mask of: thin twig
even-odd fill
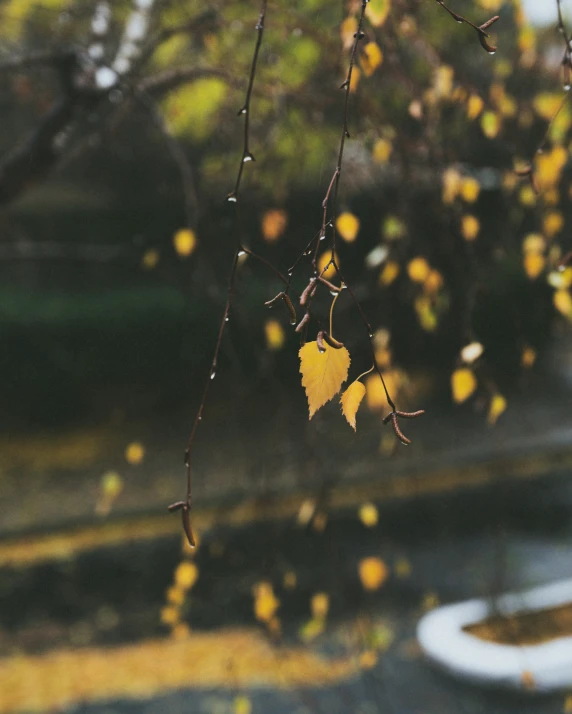
[[[234,295],[234,289],[239,257],[246,252],[242,245],[239,229],[238,238],[234,251],[228,283],[227,298],[220,325],[208,376],[205,383],[201,400],[189,436],[185,453],[186,479],[186,495],[184,501],[171,505],[170,510],[181,510],[183,526],[190,546],[194,547],[195,543],[190,520],[190,513],[192,506],[192,451],[196,432],[202,417],[211,383],[215,376],[222,341],[228,320]],[[254,159],[249,149],[249,126],[250,104],[260,49],[262,42],[267,4],[267,0],[263,0],[256,26],[257,38],[251,66],[245,101],[239,115],[245,115],[243,139],[243,151],[233,192],[226,199],[236,204],[237,213],[237,222],[240,227],[239,204],[239,192],[244,169],[244,164]]]

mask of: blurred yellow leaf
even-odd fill
[[[536,360],[536,352],[533,348],[529,346],[525,346],[522,351],[521,358],[521,366],[524,368],[531,368]]]
[[[177,586],[172,586],[167,590],[166,597],[168,602],[178,607],[182,605],[185,599],[185,590]]]
[[[381,138],[376,141],[373,147],[373,151],[372,153],[374,161],[381,164],[385,163],[389,160],[392,150],[392,146],[391,142],[385,139]]]
[[[383,62],[383,54],[376,42],[372,41],[366,44],[363,49],[363,53],[360,57],[360,64],[363,72],[366,77],[371,76],[375,70]]]
[[[562,314],[569,319],[572,320],[572,298],[569,291],[564,289],[556,290],[553,296],[553,303],[556,309]]]
[[[481,128],[485,136],[490,139],[495,138],[499,133],[501,124],[499,116],[492,111],[485,111],[481,116]]]
[[[322,618],[312,618],[299,629],[299,636],[304,642],[309,643],[322,634],[325,628],[325,620]]]
[[[247,696],[243,695],[239,695],[235,697],[233,704],[233,714],[251,714],[252,710],[252,705],[251,701]]]
[[[173,238],[174,247],[178,255],[182,257],[186,257],[191,255],[196,247],[197,240],[193,230],[187,228],[185,229],[181,229],[176,232]]]
[[[416,257],[409,262],[407,266],[407,271],[410,279],[415,282],[422,283],[427,279],[430,271],[430,267],[425,258],[421,257]]]
[[[564,711],[563,709],[564,714],[572,714],[572,694],[570,694],[566,696],[564,703]]]
[[[350,92],[353,93],[357,90],[361,74],[359,69],[356,65],[353,68],[349,89]]]
[[[272,209],[265,212],[262,219],[262,232],[264,240],[270,243],[274,242],[284,233],[287,223],[287,214],[285,210],[279,209]]]
[[[401,239],[406,234],[406,227],[403,221],[401,221],[398,217],[390,215],[384,220],[383,227],[383,234],[386,239],[390,241]]]
[[[429,273],[424,283],[424,290],[430,294],[434,294],[438,292],[442,287],[444,282],[443,277],[439,271],[433,268]]]
[[[519,202],[524,206],[531,206],[535,205],[536,201],[536,195],[531,185],[527,184],[520,188],[519,195]]]
[[[524,254],[523,261],[524,269],[527,276],[532,280],[537,279],[544,269],[546,261],[544,255],[536,252],[528,252]]]
[[[536,168],[535,177],[541,190],[545,190],[554,187],[559,181],[564,167],[568,159],[568,152],[563,146],[556,146],[550,151],[546,151],[536,157]]]
[[[132,442],[126,447],[125,454],[125,458],[128,463],[132,465],[136,465],[140,464],[143,460],[145,455],[145,450],[142,444],[138,442]]]
[[[254,611],[256,619],[267,624],[272,619],[277,610],[280,605],[280,601],[275,597],[271,583],[264,581],[255,585],[253,589],[254,599]]]
[[[163,624],[171,626],[176,624],[180,618],[180,611],[177,607],[170,605],[161,608],[160,619]]]
[[[360,561],[358,569],[360,579],[364,589],[372,591],[379,589],[389,576],[389,570],[385,563],[378,557],[368,557]]]
[[[472,241],[476,239],[479,233],[480,229],[480,224],[479,220],[475,216],[466,214],[462,217],[461,230],[463,237],[468,241]]]
[[[200,78],[193,82],[181,85],[167,95],[163,103],[163,109],[169,131],[176,136],[189,136],[197,140],[205,139],[216,128],[215,116],[223,104],[229,89],[226,82],[218,78]]]
[[[522,249],[524,253],[540,253],[544,252],[546,245],[544,237],[540,234],[536,233],[530,233],[524,238],[523,242]]]
[[[379,376],[372,374],[367,377],[365,382],[366,390],[366,398],[368,407],[372,410],[378,410],[387,407],[387,399]],[[384,379],[389,393],[394,396],[402,385],[403,381],[403,373],[398,370],[388,370],[383,373]]]
[[[375,27],[379,27],[383,25],[389,13],[391,5],[391,0],[370,0],[367,5],[365,14],[370,23]]]
[[[309,418],[311,419],[317,410],[336,395],[340,390],[342,384],[347,378],[350,362],[350,356],[348,350],[344,347],[337,349],[325,344],[325,351],[320,353],[316,340],[305,344],[299,351],[300,363],[300,371],[302,375],[302,384],[305,388],[309,406]]]
[[[563,95],[560,93],[554,93],[544,92],[535,96],[533,102],[533,107],[538,116],[547,121],[551,120],[559,109],[563,100]]]
[[[358,513],[360,521],[367,527],[373,527],[377,525],[379,517],[377,507],[372,503],[365,503],[361,505]]]
[[[434,331],[438,325],[438,316],[435,310],[432,300],[426,295],[420,295],[414,300],[414,305],[420,325],[425,331],[430,332]]]
[[[360,654],[359,659],[359,665],[361,669],[367,670],[371,669],[377,665],[378,659],[378,654],[373,650],[365,650]]]
[[[341,397],[341,403],[342,413],[352,428],[356,431],[356,415],[362,400],[366,392],[365,386],[358,380],[356,380],[344,391]]]
[[[194,562],[186,560],[178,565],[175,572],[174,579],[175,585],[182,590],[188,590],[192,588],[198,578],[199,573],[198,568]]]
[[[152,270],[158,264],[159,260],[159,252],[154,249],[147,249],[143,255],[141,263],[143,268],[147,270]]]
[[[337,271],[332,263],[323,273],[325,267],[330,261],[331,255],[331,251],[326,251],[321,254],[318,260],[318,270],[326,279],[331,279],[337,276]],[[338,256],[334,254],[334,259],[339,267],[339,260]]]
[[[285,334],[282,325],[276,319],[268,319],[265,323],[264,327],[267,347],[271,350],[279,350],[283,347],[285,340]]]
[[[336,218],[336,228],[342,239],[349,243],[354,242],[358,233],[360,225],[359,219],[353,214],[349,212],[343,212]]]
[[[396,279],[399,274],[400,270],[400,265],[395,261],[391,260],[386,262],[380,273],[379,280],[380,284],[385,287],[389,286]]]
[[[562,230],[564,223],[563,215],[558,211],[551,211],[543,218],[543,233],[549,238],[553,237]]]
[[[472,120],[479,116],[484,106],[484,103],[480,96],[476,94],[470,94],[467,104],[467,113],[468,117]]]
[[[460,190],[461,184],[461,174],[454,168],[447,168],[443,174],[443,188],[442,199],[445,204],[451,204],[457,196]]]
[[[446,98],[450,97],[452,91],[453,85],[454,72],[453,68],[447,65],[441,65],[435,69],[433,75],[433,85],[437,98]]]
[[[461,180],[460,187],[460,194],[463,200],[469,203],[474,203],[477,199],[480,193],[480,185],[478,181],[474,178],[470,177],[466,177]]]
[[[473,372],[467,368],[461,368],[454,371],[451,377],[451,386],[453,398],[456,403],[461,403],[467,400],[472,395],[476,388],[477,382]]]
[[[320,592],[313,595],[311,599],[311,610],[313,618],[319,618],[323,619],[327,616],[329,608],[329,598],[327,594],[322,592]]]
[[[104,473],[101,480],[101,490],[105,497],[115,499],[121,492],[123,488],[123,480],[117,472],[113,471],[109,471]]]
[[[487,419],[489,424],[494,425],[497,421],[501,414],[505,411],[507,406],[507,402],[506,398],[502,395],[497,393],[492,398],[489,407],[488,415]]]
[[[358,27],[358,22],[356,16],[350,16],[345,18],[341,24],[340,31],[342,42],[344,49],[348,49],[352,47],[354,40],[354,36],[357,31]]]

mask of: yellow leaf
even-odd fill
[[[461,180],[460,187],[460,194],[463,200],[469,203],[474,203],[477,199],[479,195],[480,191],[480,185],[478,181],[474,178],[470,177],[466,177]]]
[[[378,522],[378,511],[376,506],[372,503],[364,503],[360,508],[358,514],[360,519],[364,526],[368,527],[374,527]]]
[[[311,599],[311,611],[314,618],[319,618],[323,619],[327,616],[329,608],[329,598],[327,594],[321,592],[313,595]]]
[[[440,290],[443,285],[443,277],[439,271],[432,269],[428,275],[424,283],[424,289],[427,293],[434,294]]]
[[[456,403],[461,403],[467,400],[472,395],[476,388],[477,382],[473,372],[467,368],[461,368],[454,371],[451,377],[451,385],[453,398]]]
[[[175,583],[177,587],[183,590],[188,590],[192,588],[198,578],[199,570],[193,561],[182,561],[177,567],[174,578]]]
[[[142,444],[138,442],[132,442],[126,447],[125,454],[125,458],[128,463],[132,465],[138,465],[144,460],[145,450]]]
[[[434,71],[433,78],[433,84],[436,95],[440,98],[446,98],[450,96],[452,91],[453,85],[454,72],[453,68],[447,65],[441,65]]]
[[[443,174],[443,186],[442,201],[446,204],[451,204],[457,196],[459,192],[461,184],[461,175],[455,168],[447,168]]]
[[[121,492],[123,488],[123,481],[120,475],[114,471],[109,471],[104,473],[101,480],[101,489],[105,497],[109,499],[115,499]]]
[[[430,332],[434,331],[438,325],[438,317],[431,299],[425,295],[420,295],[414,300],[414,305],[420,325],[425,331]]]
[[[350,356],[348,350],[344,347],[337,349],[325,344],[325,351],[320,353],[316,340],[305,344],[299,351],[300,363],[300,371],[302,375],[302,384],[305,388],[309,406],[309,418],[311,419],[317,410],[334,397],[339,391],[342,384],[347,378],[350,362]]]
[[[564,223],[564,219],[562,213],[555,211],[551,211],[544,217],[543,224],[543,230],[545,235],[549,238],[553,237],[562,230]]]
[[[383,25],[389,13],[391,4],[391,0],[370,0],[366,7],[366,17],[373,26],[378,27]]]
[[[400,219],[395,216],[390,215],[385,220],[383,224],[383,235],[387,240],[392,241],[401,239],[406,234],[406,226]]]
[[[533,101],[533,107],[536,113],[542,118],[547,121],[550,121],[554,116],[562,104],[563,96],[562,94],[544,92],[537,95]]]
[[[488,415],[487,419],[489,424],[494,425],[497,421],[501,414],[506,410],[507,404],[506,398],[502,395],[497,393],[492,398],[490,403]]]
[[[379,280],[380,284],[385,287],[389,286],[396,279],[399,274],[400,270],[400,265],[395,261],[391,260],[387,261],[380,273]]]
[[[430,272],[430,267],[425,258],[421,257],[416,257],[410,261],[407,267],[409,278],[414,282],[424,283]]]
[[[519,199],[520,203],[524,206],[531,206],[535,205],[536,201],[536,195],[531,185],[527,184],[522,186],[519,192]]]
[[[553,302],[556,309],[562,314],[569,319],[572,320],[572,298],[569,291],[564,289],[560,289],[554,292],[553,298]]]
[[[546,261],[544,255],[536,252],[526,252],[523,258],[524,269],[527,276],[532,280],[537,279],[544,269]]]
[[[474,94],[470,94],[467,104],[467,114],[470,120],[477,118],[483,109],[484,103],[480,96]]]
[[[299,630],[299,636],[304,642],[309,643],[322,634],[325,628],[325,621],[321,618],[312,618],[304,625]]]
[[[233,714],[251,714],[252,710],[252,704],[249,698],[244,695],[239,695],[234,699],[233,706]]]
[[[269,582],[264,581],[255,585],[253,589],[254,599],[254,611],[256,619],[262,622],[268,623],[273,617],[281,602],[275,597],[272,586]]]
[[[349,89],[350,92],[353,93],[357,90],[361,74],[359,69],[356,65],[353,68]]]
[[[464,238],[468,241],[472,241],[476,239],[479,233],[480,229],[480,224],[479,219],[472,215],[464,215],[462,218],[461,231]]]
[[[539,187],[543,190],[555,187],[560,180],[563,169],[568,159],[568,153],[564,147],[560,146],[555,146],[551,151],[538,155],[535,162],[536,166],[535,176]]]
[[[318,270],[321,275],[329,280],[337,276],[337,272],[333,264],[329,265],[329,267],[323,272],[326,265],[330,262],[331,256],[331,251],[326,251],[321,254],[318,260]],[[339,266],[339,259],[337,255],[333,255],[337,265]]]
[[[527,368],[531,368],[536,360],[536,352],[533,348],[529,346],[525,346],[522,351],[521,358],[521,366],[526,369]]]
[[[354,40],[354,36],[357,31],[358,27],[358,22],[356,16],[349,16],[341,23],[340,32],[343,45],[344,49],[348,49],[352,47]]]
[[[373,374],[366,377],[366,397],[368,407],[374,411],[387,407],[387,399],[380,379],[378,375]],[[404,379],[403,373],[398,370],[394,369],[383,373],[384,379],[389,393],[395,397],[396,394],[402,386]]]
[[[541,253],[545,250],[546,244],[544,238],[541,234],[533,233],[527,235],[523,241],[523,245],[522,248],[524,253]]]
[[[176,624],[180,617],[180,612],[178,608],[174,606],[170,605],[162,608],[160,615],[161,622],[166,625],[172,625]]]
[[[349,212],[343,212],[336,218],[336,228],[342,239],[349,243],[354,242],[358,233],[360,225],[359,219],[353,214]]]
[[[182,257],[186,257],[191,255],[195,249],[197,240],[194,231],[188,228],[186,229],[181,229],[176,232],[173,238],[174,247],[178,255]]]
[[[491,111],[485,111],[481,116],[481,127],[483,132],[486,137],[490,139],[494,138],[498,135],[500,128],[500,120],[498,115]]]
[[[392,150],[392,143],[385,139],[378,139],[375,143],[373,147],[373,159],[378,163],[382,164],[387,162],[391,154]]]
[[[271,350],[279,350],[283,347],[285,340],[285,334],[282,325],[276,319],[268,319],[265,324],[265,334],[267,347]]]
[[[273,209],[266,211],[262,219],[262,232],[264,240],[270,243],[274,242],[283,234],[287,224],[287,214],[285,210],[277,209]]]
[[[375,70],[383,61],[383,54],[376,42],[371,41],[367,43],[363,49],[363,53],[360,57],[360,64],[363,72],[366,77],[371,76]]]
[[[389,570],[385,563],[380,558],[374,557],[369,557],[360,561],[358,571],[361,582],[364,589],[373,591],[379,589],[389,576]]]
[[[358,380],[357,380],[352,383],[342,395],[341,400],[342,413],[352,428],[356,431],[356,414],[362,400],[366,392],[365,386]]]

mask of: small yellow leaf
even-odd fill
[[[348,350],[344,347],[337,349],[325,344],[325,351],[320,353],[316,340],[305,344],[299,351],[300,363],[300,371],[302,375],[302,384],[305,389],[309,406],[309,418],[311,419],[317,410],[334,397],[339,391],[342,384],[347,378],[350,362],[350,356]]]
[[[321,592],[313,595],[311,599],[311,610],[313,618],[318,618],[323,619],[327,616],[329,608],[329,596],[325,593]]]
[[[554,292],[553,298],[553,302],[556,309],[562,314],[569,319],[572,320],[572,298],[569,291],[565,289],[560,289]]]
[[[285,210],[277,209],[272,209],[265,212],[262,219],[262,233],[264,240],[270,243],[274,242],[283,234],[287,224],[287,214]]]
[[[280,601],[275,597],[272,586],[269,582],[263,581],[254,586],[253,590],[254,598],[254,612],[257,620],[267,623],[271,621],[280,605]]]
[[[480,224],[479,219],[472,215],[464,215],[462,218],[461,231],[464,238],[468,241],[472,241],[476,239],[479,233],[480,229]]]
[[[371,76],[375,70],[383,61],[383,54],[376,42],[372,41],[366,44],[363,49],[363,53],[360,57],[360,64],[363,72],[366,77]]]
[[[476,94],[470,94],[467,104],[467,113],[468,117],[472,120],[479,116],[483,108],[484,103],[480,96]]]
[[[500,120],[497,114],[491,111],[485,111],[481,116],[481,127],[483,132],[486,137],[490,139],[495,138],[498,134],[500,130]]]
[[[322,634],[325,628],[325,620],[321,618],[312,618],[299,629],[299,636],[304,642],[309,643]]]
[[[442,202],[448,205],[454,201],[460,190],[462,178],[458,170],[454,168],[447,168],[443,174],[443,183]]]
[[[460,194],[463,200],[469,203],[472,203],[476,201],[479,195],[480,191],[480,186],[479,182],[475,179],[471,177],[466,177],[461,180],[460,187]]]
[[[234,699],[233,706],[233,714],[251,714],[252,710],[252,704],[250,699],[244,695],[239,695]]]
[[[336,220],[336,228],[343,240],[349,243],[354,242],[358,233],[360,225],[359,219],[353,214],[348,212],[344,212],[339,215]]]
[[[264,327],[267,347],[271,350],[279,350],[283,347],[285,340],[285,334],[282,325],[276,319],[270,319],[265,322]]]
[[[527,276],[532,280],[537,279],[544,269],[546,261],[544,255],[536,252],[526,252],[523,258],[524,269]]]
[[[506,398],[502,395],[497,393],[492,398],[490,403],[488,415],[487,419],[489,424],[494,425],[497,421],[501,414],[505,411],[507,406],[507,402]]]
[[[374,503],[365,503],[360,507],[358,515],[360,519],[364,526],[368,527],[368,528],[376,526],[378,522],[379,516],[377,508]]]
[[[344,49],[349,49],[352,47],[354,40],[354,36],[357,31],[358,27],[358,22],[356,16],[349,16],[341,23],[340,32],[343,45]]]
[[[373,591],[379,589],[389,576],[389,570],[385,563],[380,558],[374,557],[369,557],[360,561],[358,571],[361,582],[364,589]]]
[[[376,141],[373,147],[373,151],[372,153],[374,161],[381,164],[385,163],[389,160],[392,150],[392,144],[388,140],[381,138]]]
[[[543,233],[549,238],[553,237],[562,230],[564,223],[564,219],[562,213],[555,211],[551,211],[544,217],[543,224]]]
[[[170,626],[175,625],[178,621],[180,617],[180,609],[174,606],[171,605],[163,607],[161,610],[160,617],[162,623]]]
[[[356,414],[367,390],[361,381],[355,380],[344,392],[341,397],[341,403],[342,413],[352,428],[356,431]]]
[[[101,480],[101,489],[105,498],[114,499],[120,494],[123,488],[123,481],[120,475],[117,472],[109,471],[104,473]]]
[[[186,229],[181,229],[176,232],[173,238],[174,247],[178,255],[182,257],[187,257],[192,254],[196,246],[197,240],[194,231],[188,228]]]
[[[375,27],[379,27],[383,25],[389,13],[391,4],[391,0],[370,0],[367,5],[365,14],[370,23]]]
[[[467,400],[472,395],[476,388],[477,382],[473,372],[467,368],[461,368],[454,371],[451,377],[451,385],[453,398],[456,403],[461,403]]]
[[[198,578],[199,572],[195,563],[191,561],[182,561],[177,567],[174,578],[175,585],[182,590],[188,590],[192,588]]]
[[[537,95],[536,96],[533,101],[533,107],[537,114],[546,121],[550,121],[554,116],[560,107],[562,103],[563,98],[562,94],[544,92]]]
[[[125,454],[125,458],[128,463],[132,465],[136,465],[140,464],[143,460],[145,455],[145,450],[142,444],[138,442],[132,442],[126,447]]]
[[[385,263],[383,268],[380,273],[379,281],[382,286],[386,287],[392,284],[399,274],[400,270],[399,264],[396,261],[390,260]]]
[[[526,236],[523,241],[522,249],[524,253],[542,253],[546,246],[545,238],[541,235],[536,233],[531,233]]]
[[[432,269],[429,273],[424,283],[424,289],[427,293],[434,294],[438,292],[442,287],[444,282],[443,277],[438,270]]]
[[[425,258],[421,257],[416,257],[410,261],[407,267],[408,274],[410,279],[415,282],[424,283],[428,276],[430,271],[430,267]]]
[[[524,206],[531,206],[535,205],[536,201],[536,195],[534,190],[530,184],[526,184],[520,188],[519,195],[519,202]]]

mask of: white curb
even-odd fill
[[[572,688],[572,636],[566,636],[537,645],[515,646],[484,641],[463,631],[463,627],[477,623],[491,615],[491,602],[484,599],[474,599],[457,604],[440,607],[426,614],[420,621],[417,628],[417,637],[424,654],[434,663],[451,674],[481,684],[524,690],[530,690],[530,683],[534,682],[534,691],[549,691]],[[495,600],[497,612],[507,615],[556,607],[572,602],[572,578],[520,593],[506,594]]]

